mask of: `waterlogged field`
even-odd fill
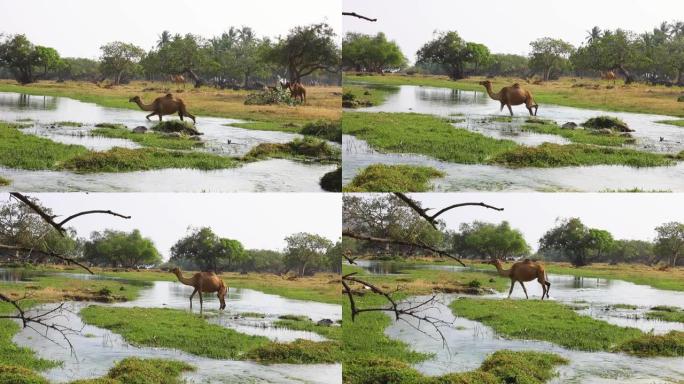
[[[595,92],[594,87],[572,86],[579,83],[566,80],[536,89],[547,97],[537,98],[535,88],[530,87],[540,105],[538,117],[529,117],[523,107],[514,109],[515,117],[499,111],[499,103],[488,96],[474,79],[463,82],[450,82],[440,78],[389,75],[385,76],[346,76],[345,98],[356,101],[356,105],[349,104],[343,120],[343,182],[348,189],[375,191],[373,184],[360,187],[364,173],[372,165],[428,167],[434,171],[426,189],[438,191],[508,190],[523,191],[683,191],[684,132],[672,116],[681,116],[681,103],[676,103],[676,96],[665,102],[674,90],[663,87],[653,87],[652,91],[623,89],[634,97],[641,92],[656,93],[658,97],[645,97],[641,109],[631,108],[630,99],[605,104],[592,97],[586,97],[593,102],[575,103],[565,87],[578,94]],[[584,127],[587,120],[605,116],[625,122],[632,132]],[[393,191],[405,191],[410,180],[398,180],[388,169],[377,177]],[[510,79],[495,79],[495,87],[506,85]],[[425,190],[425,185],[418,181],[416,191]],[[622,89],[611,88],[604,91],[618,92]],[[556,92],[564,97],[549,97]]]
[[[192,311],[187,311],[192,287],[181,285],[169,272],[111,272],[97,271],[95,275],[87,275],[75,270],[57,270],[50,268],[35,270],[3,269],[0,274],[3,291],[12,297],[19,297],[27,291],[33,292],[28,315],[50,310],[63,300],[67,309],[54,319],[55,323],[78,331],[68,336],[76,355],[51,330],[22,328],[11,320],[4,320],[0,337],[5,339],[0,350],[0,379],[32,380],[37,383],[50,382],[88,382],[94,380],[115,379],[125,371],[128,379],[158,377],[159,382],[197,382],[339,383],[341,375],[341,309],[333,292],[338,292],[335,275],[318,275],[314,277],[291,280],[265,275],[223,274],[223,278],[229,287],[226,311],[219,312],[216,296],[204,294],[204,316],[200,318],[197,297]],[[0,309],[4,313],[11,313],[13,309],[4,304]],[[59,343],[40,336],[46,332]]]
[[[193,128],[201,132],[200,136],[171,133],[167,130],[188,130],[173,116],[165,117],[166,124],[145,120],[146,113],[127,101],[131,94],[139,93],[147,103],[162,92],[150,84],[137,83],[114,89],[101,89],[91,83],[45,83],[24,87],[0,82],[0,91],[18,88],[24,93],[0,92],[0,168],[3,178],[0,185],[17,190],[38,191],[321,191],[321,178],[337,169],[341,161],[339,146],[340,137],[339,114],[331,113],[333,100],[339,102],[338,92],[333,89],[313,89],[310,104],[302,106],[264,106],[260,109],[240,104],[246,114],[239,113],[238,102],[246,97],[246,93],[231,91],[210,93],[206,90],[187,89],[186,102],[191,109],[190,99],[196,103],[198,120]],[[151,131],[146,133],[133,133],[133,128]],[[264,119],[255,121],[258,111]],[[148,88],[147,94],[137,91]],[[224,97],[230,101],[218,103]]]
[[[372,383],[390,377],[393,382],[429,383],[444,382],[493,383],[505,381],[505,377],[490,377],[485,374],[511,374],[520,378],[523,373],[530,375],[522,382],[531,383],[678,383],[684,380],[684,325],[678,316],[684,309],[684,295],[675,283],[683,272],[679,269],[672,270],[671,282],[659,289],[644,284],[649,279],[655,281],[667,272],[642,267],[612,266],[583,267],[573,274],[557,274],[567,266],[550,264],[547,269],[551,283],[551,300],[540,302],[541,289],[536,282],[526,283],[531,300],[525,300],[519,285],[514,291],[512,299],[506,300],[509,280],[498,276],[492,266],[480,265],[465,267],[425,260],[414,262],[387,262],[358,260],[359,266],[344,266],[345,272],[357,272],[365,279],[388,290],[399,287],[396,297],[405,306],[412,306],[429,298],[433,292],[439,292],[436,303],[423,309],[418,315],[432,316],[446,322],[439,329],[445,340],[444,345],[438,332],[427,324],[413,319],[397,321],[383,313],[362,313],[353,324],[347,317],[344,325],[345,339],[350,337],[355,358],[345,361],[344,370],[351,383]],[[356,298],[358,307],[384,305],[383,299],[377,295],[359,294]],[[634,280],[640,279],[637,284],[621,280],[622,276]],[[345,317],[350,308],[345,304]],[[534,361],[533,368],[525,365]]]

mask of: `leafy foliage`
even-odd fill
[[[223,269],[230,269],[234,264],[239,262],[244,256],[244,249],[241,243],[237,240],[222,238],[217,235],[208,227],[203,227],[199,228],[191,228],[189,234],[185,237],[179,240],[171,249],[171,257],[170,261],[181,265],[187,268],[196,267],[203,271],[219,272]]]
[[[155,265],[161,263],[161,257],[152,240],[148,238],[143,238],[139,230],[136,229],[129,233],[121,231],[110,230],[106,230],[102,232],[93,232],[89,240],[84,243],[84,259],[96,265],[105,265],[115,267],[137,267],[147,265]]]

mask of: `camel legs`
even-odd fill
[[[513,116],[513,113],[512,108],[510,104],[505,105],[508,107],[509,111],[511,116]]]
[[[544,283],[546,287],[546,297],[549,298],[550,298],[549,294],[551,283],[547,281],[544,282]]]
[[[193,122],[194,123],[196,122],[195,117],[195,116],[191,114],[184,108],[178,111],[181,117],[181,120],[183,120],[183,116],[186,116],[190,118]]]
[[[513,280],[511,280],[511,284],[508,296],[509,299],[511,295],[514,287],[515,281]]]
[[[522,287],[526,297],[526,299],[529,299],[528,294],[525,287],[523,282],[521,281],[519,281],[519,282]]]
[[[504,103],[500,103],[500,112],[502,112],[505,105]]]
[[[150,117],[156,115],[156,112],[154,112],[152,113],[147,115],[146,118],[148,120],[150,120]]]
[[[225,297],[227,293],[227,288],[223,289],[221,289],[217,294],[217,296],[220,302],[220,310],[224,310],[226,308]]]
[[[200,308],[200,313],[201,317],[203,313],[203,298],[202,293],[203,292],[199,291]]]
[[[196,287],[190,297],[190,308],[192,311],[192,302],[194,295],[197,293],[198,289],[197,291]]]
[[[157,115],[159,116],[159,120],[161,123],[162,119],[162,114],[161,113]]]
[[[183,114],[179,109],[178,115],[179,113],[180,120],[183,121]]]

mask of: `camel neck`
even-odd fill
[[[495,264],[495,266],[498,272],[501,276],[508,277],[510,276],[510,269],[506,270],[499,264]]]
[[[493,100],[498,100],[500,99],[499,94],[494,93],[491,87],[491,85],[486,85],[485,88],[490,98],[495,99]]]
[[[175,272],[175,274],[180,282],[185,285],[192,285],[192,283],[190,279],[187,279],[183,277],[182,272],[178,271],[179,272]]]
[[[147,105],[143,104],[141,100],[135,100],[136,104],[144,111],[150,111],[152,110],[152,106],[151,105]]]

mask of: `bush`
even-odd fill
[[[273,105],[284,104],[292,106],[301,103],[292,97],[291,96],[289,90],[277,87],[275,88],[271,88],[258,92],[249,94],[244,103],[246,105]]]
[[[603,129],[605,128],[620,132],[632,132],[633,130],[628,127],[626,123],[619,119],[614,117],[606,116],[600,116],[591,118],[580,125],[584,126],[585,128],[596,129]]]
[[[332,192],[342,192],[342,169],[341,167],[336,170],[327,173],[320,179],[320,185],[325,191]]]
[[[311,122],[308,123],[301,129],[300,134],[314,136],[325,139],[330,141],[334,141],[340,143],[342,142],[342,134],[341,125],[340,121],[333,121],[319,120],[321,121]]]
[[[195,129],[193,124],[188,121],[174,120],[169,120],[165,121],[161,121],[153,126],[152,130],[160,132],[171,133],[178,133],[190,135],[201,135],[201,133]]]

